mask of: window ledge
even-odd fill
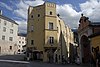
[[[58,31],[55,29],[46,29],[44,30],[54,31]]]

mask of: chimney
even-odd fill
[[[2,10],[0,10],[0,15],[2,15]]]

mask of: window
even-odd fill
[[[3,27],[3,32],[6,32],[6,27]]]
[[[57,32],[59,32],[58,27],[57,28]]]
[[[21,39],[20,35],[19,38]]]
[[[38,17],[40,17],[40,14],[38,14]]]
[[[12,23],[11,26],[12,27],[15,25]]]
[[[21,38],[24,39],[24,38],[25,37]]]
[[[3,34],[2,39],[3,40],[5,40],[5,36]]]
[[[24,42],[21,43],[24,44]]]
[[[4,25],[7,25],[6,21],[4,21]]]
[[[21,43],[21,41],[18,42]]]
[[[34,45],[34,40],[31,40],[31,45]]]
[[[18,45],[19,47],[21,46],[19,45]]]
[[[31,25],[31,32],[33,32],[33,25]]]
[[[53,29],[53,23],[50,22],[49,25],[49,29]]]
[[[49,40],[49,42],[50,44],[54,44],[54,37],[50,37]]]
[[[33,15],[31,15],[31,18],[33,18]]]
[[[13,41],[13,37],[9,37],[9,41]]]
[[[12,46],[10,46],[10,50],[12,50]]]
[[[18,49],[18,52],[20,52],[20,49]]]
[[[50,15],[52,15],[52,12],[50,10]]]
[[[60,20],[59,21],[60,23]]]
[[[10,29],[10,33],[13,34],[13,29]]]

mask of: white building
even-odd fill
[[[0,55],[4,54],[2,55],[7,54],[15,54],[17,49],[17,38],[18,28],[18,24],[13,20],[9,18],[2,15],[2,11],[0,11]]]
[[[17,41],[18,49],[18,53],[23,53],[25,51],[23,47],[24,46],[26,45],[26,34],[18,34],[18,43]]]

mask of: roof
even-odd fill
[[[43,3],[50,3],[57,4],[55,3],[50,1],[46,1]]]
[[[96,36],[100,36],[100,32],[96,32],[98,33],[95,33],[89,36],[89,38],[95,37]]]
[[[21,36],[26,37],[28,35],[25,33],[18,33],[18,36]]]
[[[100,22],[91,22],[89,26],[100,26]]]
[[[42,6],[47,3],[51,3],[56,4],[56,3],[48,1],[45,1],[43,4],[35,6],[30,6],[28,7],[33,7],[33,8],[37,7]]]
[[[5,16],[1,15],[0,14],[0,18],[1,18],[8,21],[18,25],[18,23],[17,23],[13,20]]]

